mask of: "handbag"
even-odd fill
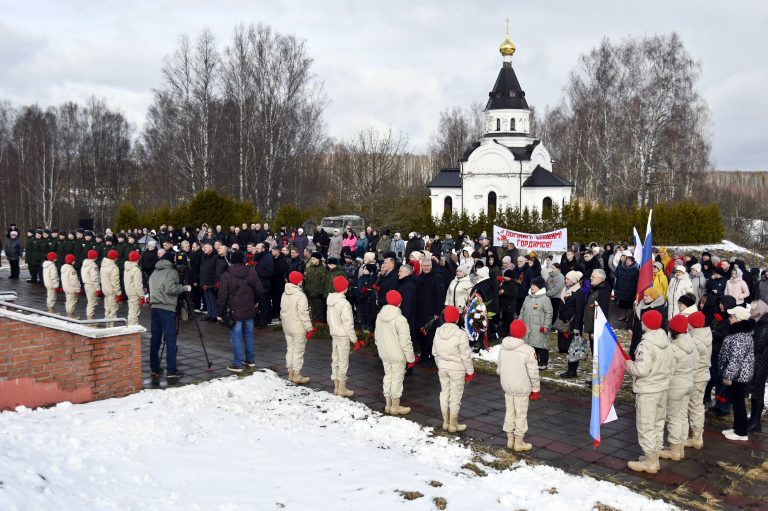
[[[568,351],[567,355],[567,359],[569,363],[581,361],[586,359],[588,354],[589,347],[587,341],[581,335],[577,335],[571,342]]]
[[[575,314],[570,320],[566,321],[559,319],[555,320],[552,326],[557,332],[561,333],[570,332],[570,322],[575,318]]]

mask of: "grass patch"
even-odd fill
[[[414,500],[424,497],[424,496],[421,492],[415,491],[408,491],[396,490],[396,492],[400,494],[403,499],[411,501]]]

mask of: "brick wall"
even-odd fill
[[[124,396],[141,390],[141,352],[140,327],[122,327],[105,330],[99,329],[90,329],[93,333],[85,331],[84,327],[68,324],[62,321],[46,319],[43,326],[28,319],[13,319],[14,314],[3,311],[5,317],[0,317],[0,410],[12,409],[21,404],[29,407],[65,401],[82,402]]]

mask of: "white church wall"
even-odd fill
[[[536,208],[541,213],[543,209],[544,199],[548,197],[552,200],[552,204],[562,208],[563,203],[570,203],[571,188],[567,187],[524,187],[522,193],[522,208],[528,207],[530,209]]]
[[[461,188],[435,187],[430,189],[431,208],[432,216],[442,217],[445,211],[445,201],[447,197],[451,198],[453,212],[457,214],[461,211],[462,205],[462,193]]]

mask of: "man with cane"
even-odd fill
[[[151,327],[150,362],[153,384],[158,385],[162,372],[160,361],[161,341],[164,337],[167,348],[167,373],[166,378],[169,382],[175,382],[184,375],[177,370],[176,363],[176,315],[178,296],[185,292],[191,292],[191,286],[181,284],[178,273],[172,261],[173,254],[159,248],[158,253],[159,259],[149,279],[149,289],[151,313]]]

